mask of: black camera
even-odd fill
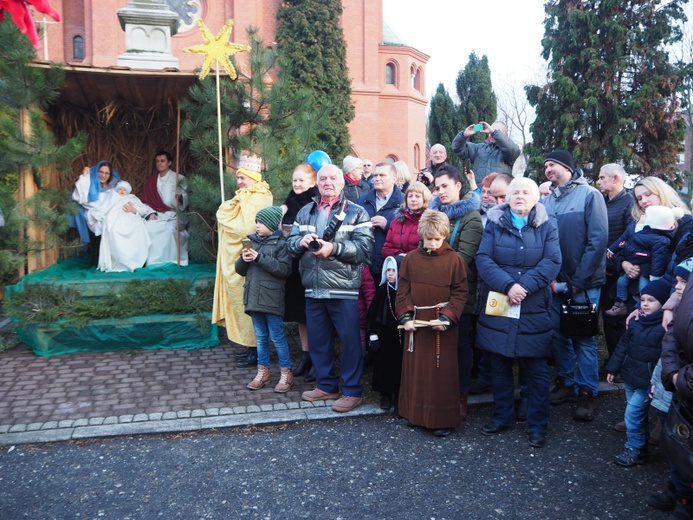
[[[308,250],[312,252],[316,252],[320,250],[322,246],[320,242],[316,239],[313,239],[312,241],[308,243]]]

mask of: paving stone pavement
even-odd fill
[[[271,360],[272,383],[259,391],[249,391],[246,386],[256,373],[254,368],[236,368],[233,356],[239,349],[224,338],[218,347],[195,350],[121,350],[113,352],[86,352],[50,357],[36,356],[28,347],[21,345],[0,354],[0,445],[58,441],[91,437],[173,432],[307,420],[332,419],[339,416],[383,415],[377,403],[367,403],[346,414],[337,414],[331,410],[331,401],[311,402],[301,401],[301,393],[314,387],[297,377],[291,391],[284,394],[274,393],[273,388],[280,376],[275,353]],[[300,349],[297,337],[287,334],[293,360],[299,359]],[[492,403],[491,395],[470,396],[470,406]],[[619,390],[612,385],[601,384],[600,392]]]

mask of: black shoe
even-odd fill
[[[308,351],[302,351],[300,360],[296,368],[293,372],[293,377],[300,377],[305,375],[312,367],[312,361]]]
[[[541,448],[545,446],[546,440],[545,434],[537,432],[528,432],[528,439],[529,445],[535,448]]]
[[[450,428],[442,428],[440,429],[436,429],[432,431],[432,434],[437,437],[446,437],[450,435],[454,429]]]
[[[614,424],[612,427],[613,430],[620,433],[625,433],[627,430],[626,426],[625,421],[621,421],[619,422]]]
[[[494,421],[490,422],[482,427],[482,434],[488,436],[500,433],[504,431],[508,430],[513,426],[502,425]]]
[[[240,368],[251,367],[256,367],[258,363],[257,353],[257,349],[253,348],[254,349],[249,349],[246,357],[236,363],[236,366]]]
[[[594,417],[594,398],[591,391],[585,388],[580,388],[578,396],[578,403],[573,415],[574,420],[589,422],[593,421]]]
[[[251,349],[252,348],[247,348],[247,349],[240,351],[235,352],[234,354],[234,358],[238,361],[245,359],[248,355]]]
[[[527,400],[521,399],[518,404],[515,410],[515,419],[518,421],[527,421],[527,413],[528,405]]]
[[[550,405],[559,405],[565,403],[571,402],[575,402],[577,399],[574,388],[571,386],[565,386],[562,380],[558,380],[554,388],[550,392]]]
[[[477,380],[468,390],[470,395],[476,395],[489,392],[491,391],[491,386],[483,381]]]
[[[392,400],[390,394],[383,393],[381,396],[380,404],[380,408],[385,411],[390,411],[392,404]]]
[[[645,503],[652,509],[663,511],[673,511],[676,506],[676,499],[674,495],[670,490],[666,490],[648,495],[645,499]]]
[[[314,373],[314,368],[311,368],[308,373],[304,376],[304,382],[308,383],[312,383],[316,382],[315,371]]]

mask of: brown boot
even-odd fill
[[[258,390],[265,386],[270,380],[270,376],[269,367],[260,365],[257,366],[258,371],[256,376],[251,382],[247,384],[247,388],[254,390]]]
[[[468,405],[468,399],[469,393],[468,391],[460,395],[460,412],[462,421],[465,421],[467,417]]]
[[[281,393],[285,393],[289,391],[293,384],[293,376],[292,372],[290,368],[281,368],[281,374],[280,379],[278,383],[274,388],[274,392]]]

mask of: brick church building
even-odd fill
[[[183,48],[203,43],[195,21],[200,18],[215,35],[227,19],[233,19],[235,24],[231,42],[246,43],[245,27],[260,27],[260,36],[266,43],[275,41],[276,13],[281,0],[103,0],[51,0],[52,5],[63,17],[60,23],[42,22],[40,15],[36,17],[37,25],[46,27],[46,35],[38,52],[39,58],[62,62],[77,69],[106,69],[111,70],[176,68],[182,71],[192,71],[203,62],[200,56],[181,52]],[[347,61],[352,84],[352,97],[356,115],[349,127],[354,155],[377,162],[387,159],[406,161],[412,171],[424,167],[426,143],[426,116],[425,67],[428,56],[402,42],[383,19],[382,0],[343,0],[342,26],[347,44]],[[129,49],[138,38],[167,55],[158,67],[141,66],[137,59],[128,61]],[[149,10],[163,11],[154,18],[164,29],[151,33],[138,30],[128,16]],[[333,158],[334,162],[341,165],[341,158]]]

